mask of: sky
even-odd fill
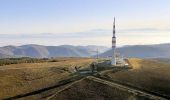
[[[0,46],[13,45],[35,44],[46,45],[84,45],[99,45],[111,47],[112,31],[114,17],[116,17],[116,28],[117,46],[129,45],[169,43],[170,43],[170,0],[0,0]]]

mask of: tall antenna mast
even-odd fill
[[[116,55],[115,51],[116,47],[116,41],[115,32],[116,34],[115,27],[115,16],[114,18],[113,26],[113,30],[112,43],[112,58],[111,63],[112,65],[116,65]]]

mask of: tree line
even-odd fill
[[[0,66],[14,64],[27,63],[40,63],[45,62],[49,59],[45,58],[47,59],[41,58],[42,59],[38,58],[32,58],[26,57],[23,57],[19,58],[6,58],[0,59]]]

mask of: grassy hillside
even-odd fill
[[[28,63],[16,64],[0,66],[0,99],[14,96],[25,93],[27,93],[40,89],[47,87],[52,86],[65,79],[71,77],[71,74],[74,69],[75,64],[76,65],[82,68],[88,67],[88,66],[92,61],[93,63],[93,59],[79,58],[61,58],[59,59],[55,59],[59,61],[55,62],[51,62],[37,63]]]
[[[145,60],[134,58],[132,58],[128,60],[130,64],[133,68],[134,69],[127,70],[123,70],[115,73],[111,72],[105,73],[105,77],[107,75],[109,77],[114,80],[122,82],[126,84],[129,84],[137,87],[142,88],[146,90],[153,91],[161,94],[168,95],[166,96],[170,95],[170,64],[164,63],[160,63],[155,61]]]
[[[23,57],[21,58],[8,58],[0,59],[0,66],[14,64],[27,63],[39,63],[48,61],[49,60],[35,58]]]
[[[169,63],[170,65],[170,58],[152,58],[148,60],[150,60],[160,62],[165,63]]]
[[[96,82],[88,79],[84,79],[82,80],[60,92],[57,93],[48,100],[131,100],[142,99],[140,100],[144,99],[144,97],[140,97],[126,91],[118,88],[119,87],[112,87],[108,85],[102,83]],[[147,100],[146,97],[145,100]]]

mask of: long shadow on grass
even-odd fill
[[[83,78],[85,76],[78,75],[80,76],[75,76],[75,73],[72,77],[61,81],[60,80],[58,84],[50,87],[45,88],[31,92],[23,94],[21,94],[11,97],[2,99],[5,100],[12,100],[21,98],[26,97],[33,95],[35,95],[43,92],[49,90],[60,87],[73,82],[79,80]]]
[[[168,99],[166,100],[170,100],[170,96],[163,94],[158,93],[154,91],[150,91],[140,87],[134,86],[133,84],[129,84],[124,82],[122,82],[118,80],[111,79],[107,74],[102,75],[102,77],[100,74],[96,74],[92,76],[108,81],[123,85],[133,89],[139,90],[147,93],[150,94],[164,98],[166,99],[164,100]],[[111,72],[115,73],[119,71],[125,71],[129,69],[114,68],[116,69]]]
[[[46,91],[56,88],[63,86],[78,80],[82,79],[84,77],[95,74],[96,73],[86,73],[82,74],[79,72],[75,72],[77,73],[74,73],[70,75],[71,77],[67,79],[59,81],[60,82],[56,85],[49,87],[41,89],[31,92],[23,94],[21,94],[11,97],[5,98],[2,100],[12,100],[21,98],[26,97],[33,95],[34,95],[45,92]],[[121,70],[123,69],[117,68],[118,69],[114,70],[116,72]]]

